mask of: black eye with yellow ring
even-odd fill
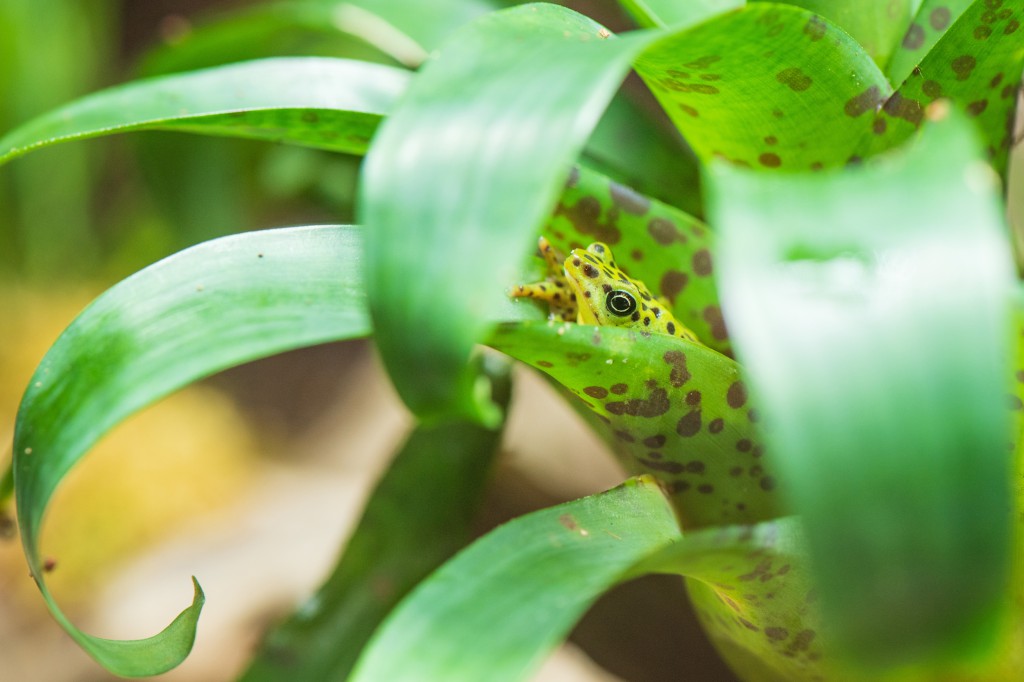
[[[636,299],[629,292],[622,290],[611,290],[606,297],[606,307],[608,311],[614,315],[621,317],[625,317],[630,315],[636,311],[637,305]]]

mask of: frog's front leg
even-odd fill
[[[529,284],[516,285],[510,292],[511,297],[526,297],[545,302],[549,309],[549,319],[576,322],[579,310],[575,293],[569,285],[564,274],[564,256],[555,249],[546,238],[540,237],[538,242],[541,255],[546,262],[549,274],[545,280]]]

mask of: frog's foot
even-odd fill
[[[512,297],[525,297],[547,303],[549,311],[549,319],[576,322],[578,315],[578,306],[575,293],[566,280],[563,267],[564,256],[559,252],[542,236],[538,241],[540,253],[547,265],[549,274],[545,280],[536,283],[517,285],[508,293]]]
[[[549,311],[549,319],[575,322],[578,314],[578,307],[576,303],[575,294],[566,283],[550,278],[540,282],[515,286],[508,294],[512,297],[526,297],[547,303]]]

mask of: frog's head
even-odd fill
[[[590,245],[586,250],[574,249],[565,261],[564,268],[566,278],[575,293],[580,307],[579,316],[581,322],[587,324],[638,327],[643,327],[643,318],[650,315],[648,311],[652,298],[649,292],[617,268],[609,248],[604,244],[598,242]]]

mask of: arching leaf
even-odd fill
[[[297,347],[365,335],[370,331],[358,269],[361,239],[355,228],[315,227],[257,232],[228,237],[196,246],[153,265],[110,289],[87,308],[55,342],[32,378],[17,417],[14,448],[13,477],[20,530],[29,566],[54,617],[84,649],[116,675],[157,675],[179,663],[190,650],[203,597],[197,585],[194,603],[159,636],[130,641],[105,640],[81,632],[63,615],[47,589],[38,543],[41,522],[51,495],[66,473],[106,431],[134,412],[190,382],[224,368]]]

